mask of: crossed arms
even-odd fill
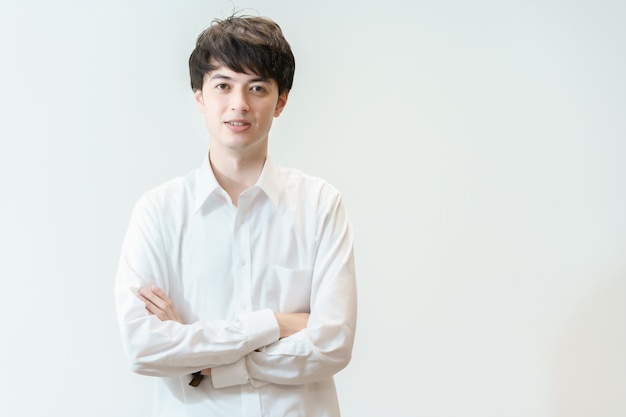
[[[306,308],[283,309],[278,302],[274,308],[247,309],[228,319],[202,319],[192,313],[188,301],[189,294],[183,294],[180,286],[171,284],[168,277],[179,273],[173,269],[181,253],[178,245],[182,222],[177,219],[161,219],[164,201],[149,194],[136,205],[124,242],[115,287],[117,312],[123,347],[132,370],[140,374],[161,377],[179,377],[203,371],[211,373],[213,386],[217,388],[249,383],[262,384],[268,383],[290,385],[313,383],[327,379],[345,367],[350,360],[356,322],[356,290],[351,231],[340,198],[329,198],[320,211],[324,213],[315,236],[315,259],[310,262],[311,268],[302,285],[309,285]],[[206,300],[210,303],[222,301],[209,295]],[[290,280],[289,285],[299,285]]]
[[[150,290],[142,288],[138,290],[138,296],[144,303],[146,309],[150,315],[154,315],[162,321],[172,320],[181,324],[184,324],[182,319],[171,299],[165,294],[163,290],[156,286],[152,286]],[[273,312],[279,327],[281,339],[290,336],[299,331],[306,328],[309,316],[309,313],[289,313]],[[201,371],[201,375],[211,375],[211,368],[206,368]]]

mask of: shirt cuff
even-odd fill
[[[231,364],[218,366],[211,369],[211,377],[214,388],[222,388],[236,385],[240,385],[248,383],[249,379],[246,366],[245,357],[244,357]]]
[[[248,346],[254,349],[263,347],[278,340],[280,335],[280,330],[274,314],[269,308],[240,315],[239,319],[242,324],[244,333],[248,335]],[[246,363],[246,357],[244,356],[235,362],[230,364],[222,365],[211,369],[211,375],[214,388],[222,388],[235,385],[247,384],[249,380]]]
[[[278,340],[280,336],[280,331],[278,323],[274,314],[270,309],[266,309],[242,314],[238,317],[242,325],[244,334],[248,335],[248,347],[254,350],[270,344]]]

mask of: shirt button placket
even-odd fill
[[[251,281],[252,277],[250,243],[250,236],[249,225],[247,218],[249,208],[245,198],[240,198],[238,210],[237,214],[235,240],[237,248],[235,254],[238,258],[236,272],[240,286],[241,293],[238,295],[240,302],[240,307],[242,311],[251,311],[252,307]]]

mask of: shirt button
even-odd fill
[[[241,267],[245,266],[246,262],[245,259],[241,259],[239,262],[240,266],[243,266]]]
[[[248,392],[252,393],[254,390],[255,389],[251,386],[248,387]]]

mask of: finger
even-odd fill
[[[183,322],[178,312],[174,303],[166,294],[162,289],[154,285],[152,288],[153,293],[158,297],[160,301],[159,306],[167,315],[168,319],[176,321],[182,324]]]
[[[158,287],[152,286],[151,292],[157,297],[153,302],[166,314],[169,319],[176,320],[177,318],[177,313],[174,304],[170,298]]]
[[[179,315],[172,300],[165,294],[165,292],[158,287],[153,285],[150,291],[144,289],[141,293],[149,302],[147,308],[161,320],[172,320],[181,323],[183,322]]]
[[[163,321],[168,319],[167,314],[163,309],[159,307],[160,306],[154,303],[158,302],[156,298],[152,296],[149,292],[141,289],[138,295],[139,299],[144,302],[145,308],[148,312],[148,313],[152,315],[156,315],[159,319]]]
[[[145,309],[148,313],[150,315],[154,315],[156,316],[162,321],[167,319],[166,313],[160,309],[149,300],[144,297],[143,296],[143,300],[145,305]]]
[[[155,289],[158,290],[157,286],[150,290],[140,289],[140,295],[144,297],[144,300],[147,300],[149,304],[151,304],[155,307],[159,309],[164,311],[168,308],[167,297],[161,292],[156,293]],[[161,294],[162,296],[158,295]]]

